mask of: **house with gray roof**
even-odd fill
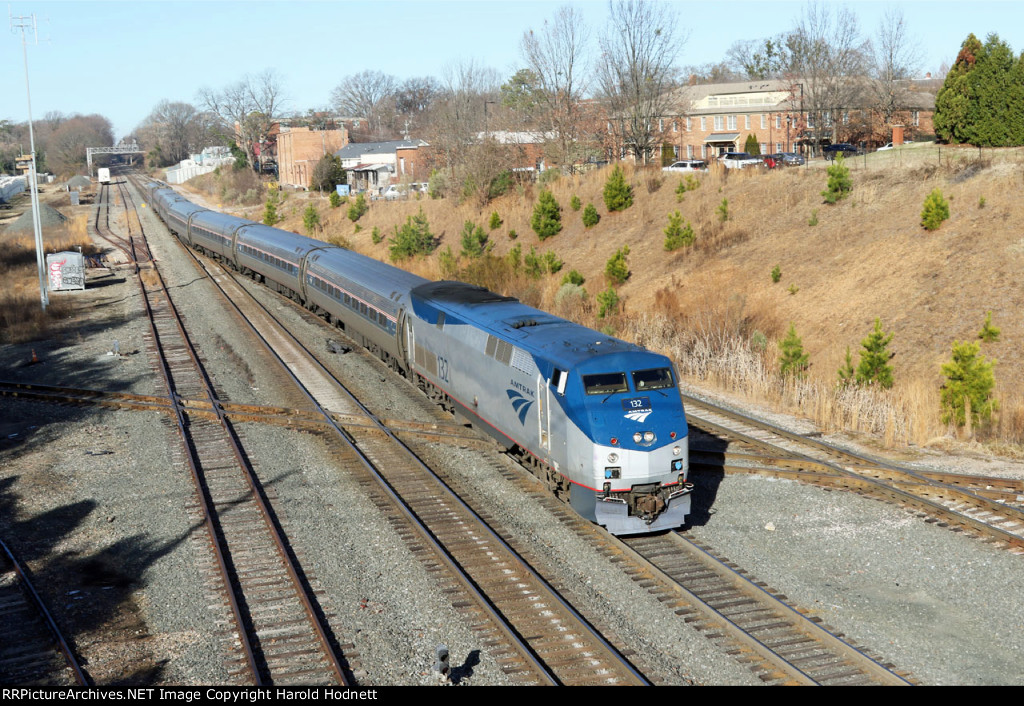
[[[378,193],[385,187],[392,183],[426,182],[429,177],[429,172],[426,164],[425,151],[430,146],[425,141],[416,139],[365,143],[351,143],[333,153],[340,158],[348,178],[348,183],[354,192],[367,191]]]

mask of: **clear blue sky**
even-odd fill
[[[519,43],[524,31],[538,27],[564,3],[582,9],[596,40],[607,18],[607,1],[560,2],[554,0],[456,1],[424,0],[409,2],[363,0],[270,2],[182,2],[166,0],[48,2],[8,0],[12,15],[36,15],[39,21],[39,43],[27,46],[33,115],[37,120],[50,111],[104,115],[112,121],[117,138],[133,130],[161,99],[197,102],[197,90],[204,86],[219,89],[248,75],[273,67],[284,85],[285,111],[327,107],[332,89],[347,75],[371,68],[403,78],[430,75],[440,78],[445,65],[469,58],[509,76],[520,66]],[[941,65],[951,63],[968,32],[982,39],[994,31],[1018,54],[1024,51],[1024,2],[1007,0],[982,2],[909,1],[883,2],[863,0],[846,4],[860,19],[862,34],[873,35],[887,7],[899,7],[921,49],[922,70],[936,73]],[[681,66],[721,61],[733,41],[772,36],[791,28],[805,4],[797,1],[660,0],[677,11],[680,29],[689,33],[678,60]],[[8,31],[0,42],[0,118],[21,122],[27,118],[21,34]]]

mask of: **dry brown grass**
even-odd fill
[[[953,340],[974,340],[988,310],[1003,333],[999,342],[983,345],[983,354],[998,361],[995,371],[1002,408],[982,435],[1005,446],[1024,443],[1024,401],[1016,391],[1024,386],[1024,291],[1019,284],[1024,262],[1023,207],[1018,196],[1024,184],[1024,150],[984,150],[917,145],[849,160],[854,188],[851,197],[833,207],[822,203],[826,162],[768,172],[714,171],[700,178],[700,187],[677,199],[678,176],[626,164],[625,173],[634,190],[634,206],[621,213],[608,214],[601,193],[610,168],[559,179],[548,185],[562,209],[563,232],[541,243],[528,225],[538,189],[525,184],[486,206],[447,199],[373,203],[357,230],[341,209],[320,208],[326,240],[343,240],[362,253],[388,261],[387,238],[395,227],[422,208],[441,247],[460,251],[459,235],[466,220],[485,225],[492,210],[505,222],[489,235],[497,257],[517,246],[555,251],[565,262],[564,271],[539,282],[513,280],[496,271],[478,273],[480,282],[598,329],[610,325],[621,335],[672,355],[685,377],[809,416],[827,429],[859,430],[891,445],[936,443],[952,431],[939,422],[940,364],[949,358]],[[834,382],[848,346],[855,356],[877,316],[893,335],[895,387],[889,391],[839,389]],[[604,263],[623,244],[629,244],[631,278],[620,288],[625,314],[609,320],[596,320],[592,295],[604,288]],[[787,383],[778,378],[776,342],[791,322],[795,325],[813,364],[806,380]],[[951,200],[951,218],[937,231],[927,234],[919,225],[922,200],[936,186]],[[698,237],[694,247],[666,254],[663,245],[667,214],[679,209]],[[589,302],[554,302],[562,274],[572,268],[584,274]],[[306,200],[321,203],[318,195],[292,194],[286,203],[284,228],[300,233]],[[596,206],[602,222],[588,230],[568,206],[573,195]],[[430,279],[439,276],[437,255],[404,262],[402,266]],[[730,219],[720,223],[715,208],[728,198]],[[374,225],[386,236],[380,245],[370,242]],[[769,272],[778,263],[782,280],[773,285]],[[807,225],[814,210],[820,223]]]

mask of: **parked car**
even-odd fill
[[[385,188],[382,195],[384,199],[389,201],[393,200],[404,199],[407,195],[406,189],[400,185],[392,184]]]
[[[755,157],[745,152],[727,152],[720,157],[720,161],[726,169],[740,169],[744,168],[762,166],[763,162],[759,157]]]
[[[709,170],[707,164],[704,160],[692,159],[687,159],[675,162],[672,165],[661,168],[663,172],[705,172]]]
[[[834,160],[840,154],[846,157],[863,154],[859,147],[849,143],[836,143],[825,146],[823,150],[824,157],[830,160]]]
[[[765,166],[770,169],[778,168],[783,166],[782,157],[781,153],[775,153],[771,154],[767,154],[760,156]]]
[[[801,155],[797,153],[788,152],[784,152],[774,155],[778,161],[785,166],[803,166],[806,162],[805,158]]]

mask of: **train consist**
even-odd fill
[[[154,210],[180,240],[293,299],[341,329],[445,407],[464,416],[514,454],[581,515],[621,536],[680,528],[690,510],[692,484],[688,482],[688,428],[674,368],[668,358],[586,328],[476,286],[450,281],[433,282],[343,248],[197,206],[158,181],[144,186]]]

